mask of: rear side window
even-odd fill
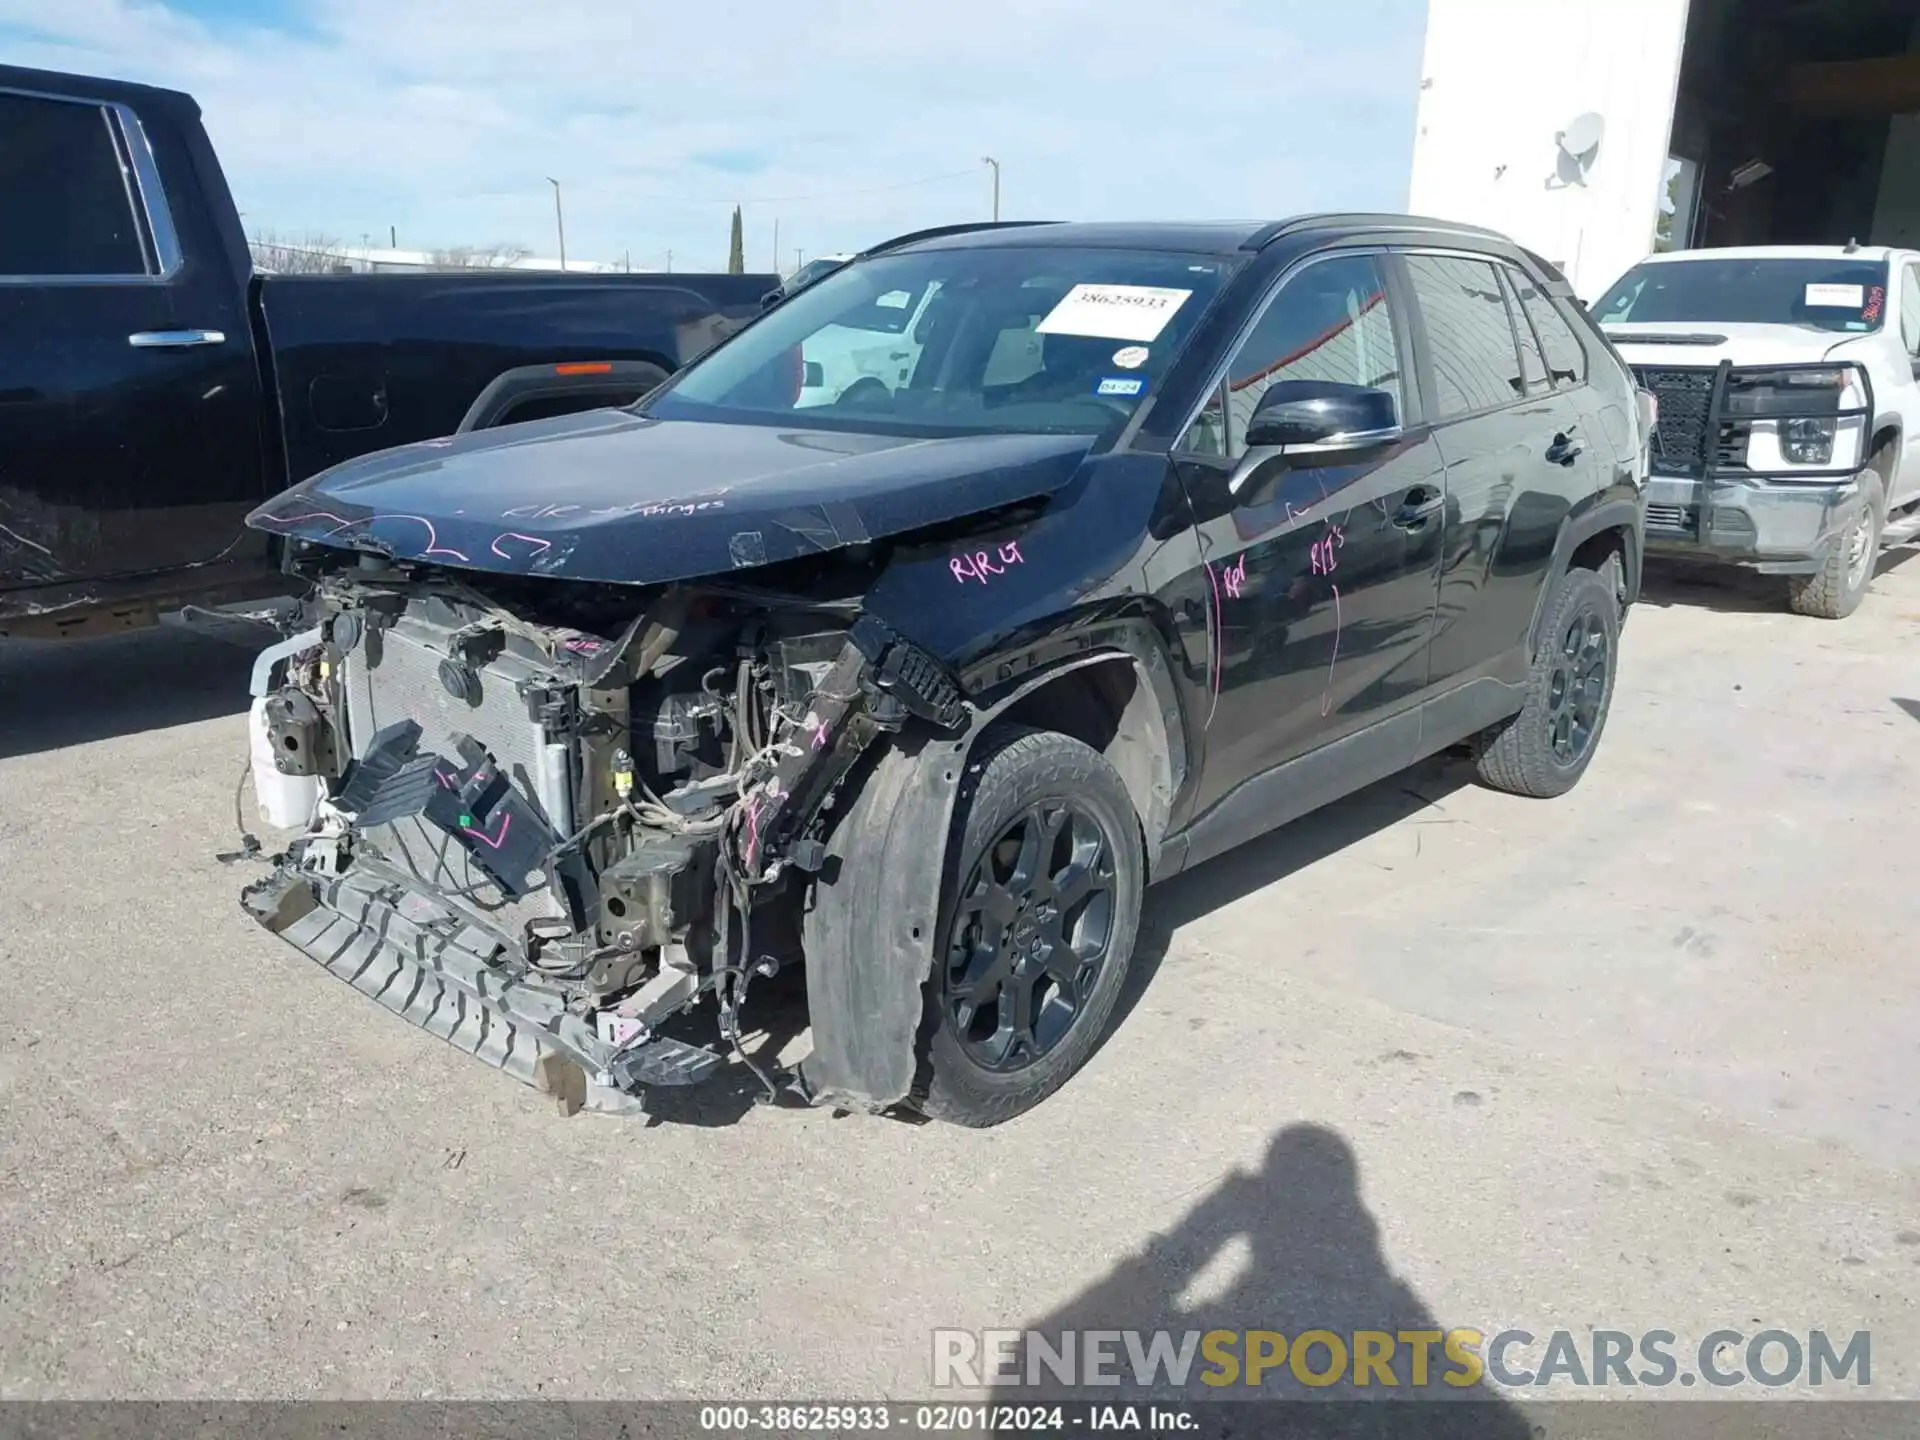
[[[1515,323],[1516,337],[1519,343],[1523,379],[1529,394],[1543,393],[1551,388],[1541,351],[1540,342],[1533,327],[1520,308],[1516,287],[1528,283],[1525,277],[1509,266],[1500,266],[1504,297]]]
[[[108,111],[97,105],[0,93],[0,276],[144,276],[148,271],[116,130]]]
[[[1410,280],[1424,318],[1436,383],[1438,408],[1441,418],[1478,412],[1514,402],[1526,393],[1512,321],[1492,262],[1455,257],[1412,254],[1406,257]]]
[[[1523,311],[1541,345],[1549,375],[1555,388],[1569,388],[1583,383],[1586,378],[1585,350],[1570,325],[1551,301],[1528,276],[1518,271],[1508,271],[1520,298]]]

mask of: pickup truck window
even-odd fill
[[[1310,379],[1361,385],[1388,390],[1403,414],[1400,361],[1386,289],[1377,256],[1347,255],[1318,260],[1289,278],[1273,297],[1229,362],[1225,391],[1227,407],[1224,420],[1218,391],[1194,420],[1179,448],[1189,453],[1238,459],[1245,451],[1247,422],[1268,388],[1278,381]]]
[[[0,93],[0,217],[0,275],[12,277],[143,276],[149,272],[110,112],[96,104]]]
[[[645,402],[645,413],[664,419],[763,423],[931,437],[1002,433],[1116,434],[1158,385],[1175,354],[1218,292],[1234,262],[1200,254],[1045,246],[985,245],[904,251],[850,264],[802,291],[674,379]]]
[[[1412,287],[1425,320],[1441,418],[1470,414],[1512,403],[1526,394],[1513,325],[1492,262],[1462,257],[1414,254],[1406,256]]]
[[[1705,258],[1644,263],[1628,271],[1592,309],[1601,324],[1715,322],[1797,326],[1833,332],[1866,332],[1880,328],[1885,315],[1889,268],[1885,262],[1808,258]]]

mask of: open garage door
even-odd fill
[[[1920,245],[1920,5],[1914,0],[1430,0],[1409,205],[1412,211],[1487,225],[1510,234],[1565,270],[1581,297],[1591,300],[1651,249],[1781,243]]]

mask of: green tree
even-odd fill
[[[743,219],[741,208],[737,205],[732,214],[730,246],[727,273],[732,274],[745,274],[744,255]]]

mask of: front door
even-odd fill
[[[191,176],[191,156],[171,130],[148,131],[128,108],[85,94],[86,81],[75,81],[73,94],[53,96],[0,89],[0,215],[22,220],[0,222],[0,590],[65,584],[182,567],[260,549],[265,541],[244,529],[244,516],[263,496],[259,390],[246,316],[244,282],[212,254],[212,225],[200,214],[176,233],[160,190],[156,161]]]
[[[1175,454],[1198,521],[1214,650],[1203,716],[1204,763],[1196,806],[1202,812],[1242,782],[1413,700],[1426,683],[1426,652],[1435,598],[1445,501],[1441,463],[1411,409],[1407,334],[1386,282],[1385,257],[1373,252],[1337,252],[1311,261],[1285,278],[1232,356],[1222,386],[1185,434]],[[1269,385],[1288,379],[1335,381],[1386,389],[1396,401],[1408,438],[1366,463],[1331,466],[1296,465],[1246,492],[1247,504],[1224,499],[1226,478],[1246,451],[1246,423]]]

